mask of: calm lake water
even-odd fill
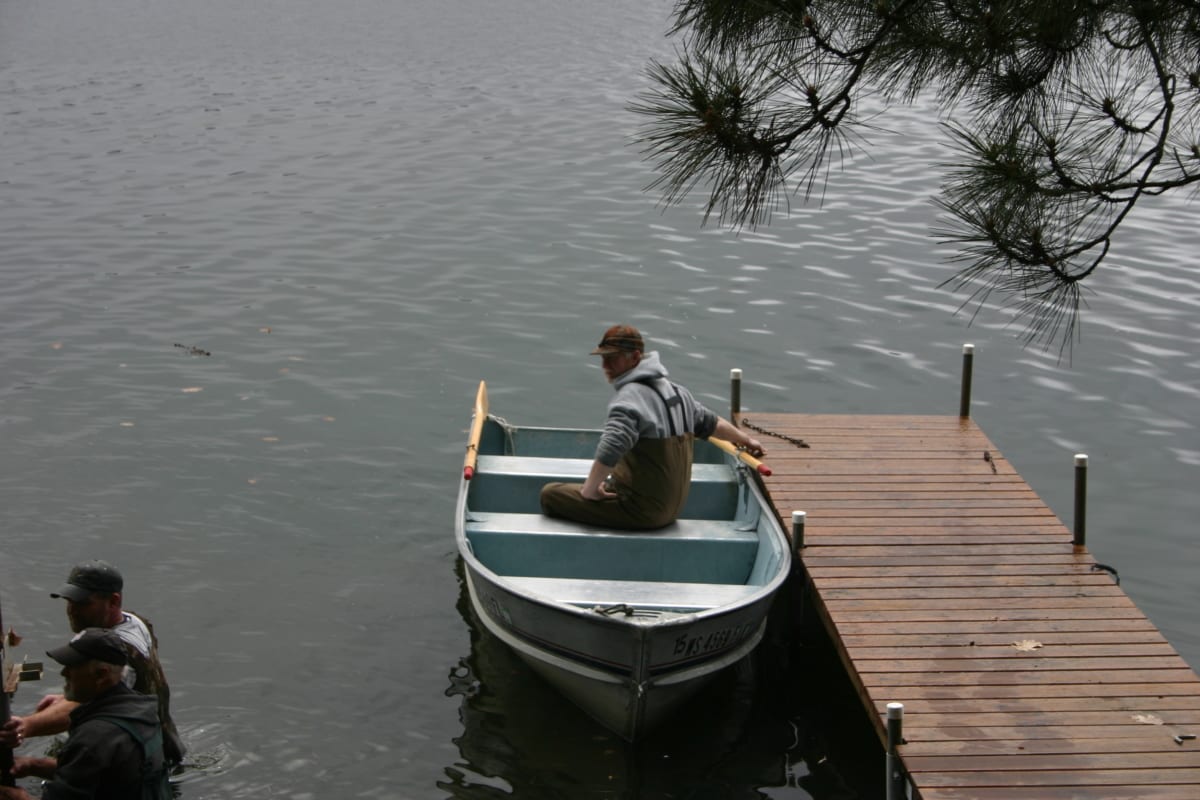
[[[1064,523],[1071,524],[1074,453],[1089,453],[1089,547],[1192,665],[1200,667],[1200,549],[1195,540],[1200,470],[1200,274],[1194,204],[1168,197],[1144,208],[1097,276],[1074,361],[1022,348],[1006,312],[986,308],[973,322],[938,284],[953,273],[929,238],[942,151],[930,106],[886,115],[869,151],[833,174],[825,199],[742,235],[700,226],[698,203],[663,213],[642,189],[653,177],[630,141],[639,122],[624,107],[643,86],[646,59],[670,56],[668,1],[296,0],[0,1],[0,577],[4,619],[27,638],[15,654],[36,657],[66,635],[62,603],[47,597],[78,559],[107,558],[127,574],[127,606],[151,616],[161,637],[178,719],[196,759],[181,788],[186,800],[252,797],[483,798],[852,797],[840,780],[863,768],[852,751],[819,767],[821,743],[856,707],[803,707],[804,675],[793,681],[799,707],[763,711],[762,686],[734,673],[669,743],[627,749],[584,719],[478,633],[461,601],[452,534],[454,496],[475,385],[487,379],[494,411],[523,424],[595,425],[609,393],[588,350],[606,325],[625,320],[642,327],[675,375],[718,409],[726,409],[729,368],[744,369],[747,411],[957,414],[961,344],[976,344],[973,416]],[[18,714],[57,684],[50,679],[17,694]]]

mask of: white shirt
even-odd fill
[[[127,612],[122,612],[123,620],[112,629],[120,638],[138,651],[144,657],[148,658],[152,647],[152,639],[149,631],[145,624],[138,617]],[[137,676],[136,672],[132,666],[126,666],[123,676],[123,681],[130,689],[136,684]]]

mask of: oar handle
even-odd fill
[[[479,444],[481,437],[483,425],[488,413],[488,401],[485,381],[480,381],[475,402],[473,419],[466,449],[463,472],[463,478],[467,481],[471,480],[475,473]]]
[[[738,448],[729,441],[713,436],[707,440],[712,443],[724,451],[737,458],[738,458],[764,476],[770,476],[772,472],[771,468],[745,451]]]

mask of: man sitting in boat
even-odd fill
[[[608,404],[607,419],[588,477],[583,484],[548,483],[540,491],[541,508],[546,515],[599,526],[624,529],[654,529],[673,523],[684,506],[690,485],[694,437],[718,436],[731,442],[758,458],[764,452],[760,443],[695,400],[687,388],[671,382],[656,350],[645,354],[643,338],[635,327],[617,324],[607,330],[592,355],[601,355],[604,374],[617,392]]]

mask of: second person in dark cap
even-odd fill
[[[170,714],[170,691],[158,655],[157,640],[147,620],[122,608],[124,582],[121,573],[108,562],[94,560],[79,564],[70,571],[66,583],[50,596],[66,600],[66,611],[72,632],[79,632],[89,628],[110,629],[126,647],[128,665],[124,672],[124,683],[134,690],[157,697],[159,718],[163,725],[164,745],[167,762],[173,764],[181,763],[184,753],[183,745]],[[34,713],[24,717],[14,716],[0,731],[0,745],[12,746],[26,738],[58,734],[67,730],[75,703],[62,695],[48,695],[39,704]]]
[[[123,577],[116,568],[104,561],[95,560],[82,563],[73,567],[63,587],[51,593],[51,597],[67,599],[76,603],[84,602],[94,593],[110,595],[121,592],[124,584]]]
[[[753,456],[763,455],[762,444],[696,401],[685,387],[670,381],[657,351],[645,352],[642,334],[632,325],[615,325],[609,328],[591,354],[602,356],[602,370],[617,392],[609,402],[606,422],[589,474],[583,484],[549,483],[541,490],[541,507],[545,514],[600,526],[628,529],[653,529],[673,523],[684,506],[690,485],[694,437],[718,436],[746,449]]]
[[[42,794],[43,800],[63,800],[79,798],[150,798],[164,800],[171,797],[163,751],[163,739],[154,698],[129,689],[121,678],[128,660],[125,643],[114,630],[86,627],[67,644],[46,652],[48,656],[62,665],[65,699],[75,705],[69,716],[69,734],[57,758],[15,758],[12,771],[15,777],[35,776],[46,779]],[[2,800],[28,800],[29,796],[23,789],[0,787]]]

